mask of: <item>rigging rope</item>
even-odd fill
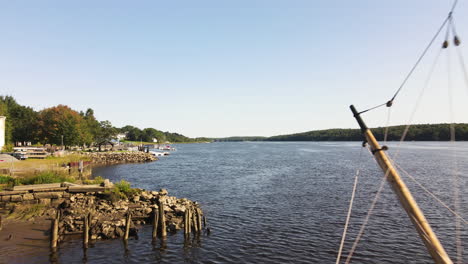
[[[433,73],[438,62],[443,49],[439,49],[439,51],[434,60],[429,71],[429,73],[420,92],[416,103],[410,116],[400,139],[399,144],[395,149],[397,150],[395,158],[399,155],[401,143],[404,141],[411,125],[413,119],[416,112],[419,107],[421,100],[425,90],[426,90],[433,75]],[[385,182],[388,175],[388,170],[383,178],[379,188],[376,194],[369,210],[357,236],[350,252],[348,255],[346,264],[347,262],[348,264],[363,234],[367,224],[375,206],[375,204],[379,198],[381,192],[383,188]]]
[[[390,100],[385,103],[381,104],[359,112],[359,114],[361,114],[375,109],[381,107],[385,105],[388,107],[392,107],[394,101],[413,73],[426,54],[429,49],[437,38],[442,30],[451,19],[454,10],[456,6],[458,1],[456,0],[455,0],[450,11],[447,16],[442,23],[421,54],[418,58],[415,63],[406,76],[403,80],[399,87]],[[444,44],[445,46],[445,41]]]
[[[358,161],[359,164],[355,174],[354,184],[353,187],[350,201],[347,215],[344,228],[340,245],[338,252],[336,263],[337,264],[339,264],[341,257],[342,252],[346,236],[350,218],[352,210],[354,199],[359,177],[362,164],[362,149],[364,148],[360,148],[360,151]]]
[[[350,261],[363,234],[371,215],[372,215],[373,211],[383,189],[383,187],[389,174],[389,170],[387,170],[384,177],[382,179],[378,190],[373,200],[365,218],[363,223],[362,224],[357,236],[347,257],[345,264],[349,264]]]
[[[384,143],[388,142],[387,141],[389,126],[390,121],[391,117],[391,108],[388,108],[387,120],[386,122],[384,136]]]
[[[452,182],[454,190],[453,197],[453,203],[455,212],[459,211],[460,204],[459,197],[458,169],[457,156],[454,144],[456,139],[455,136],[454,111],[452,79],[451,70],[451,63],[450,50],[447,50],[447,85],[449,109],[450,127],[450,140],[452,147]],[[461,225],[460,220],[457,216],[455,219],[455,240],[457,256],[457,263],[462,264],[462,253],[463,251],[461,237]],[[445,42],[448,42],[450,29],[454,32],[453,21],[451,16],[449,22],[447,26],[447,33]],[[454,41],[455,42],[457,36],[453,33]]]
[[[396,163],[394,163],[399,170],[400,170],[413,181],[423,190],[429,195],[433,198],[450,212],[455,216],[457,217],[463,222],[468,225],[468,221],[466,220],[459,214],[452,209],[439,198],[422,184],[413,177],[415,176],[413,176],[402,167]]]
[[[383,106],[391,107],[393,102],[400,92],[426,54],[429,49],[440,34],[444,27],[447,25],[446,42],[445,40],[442,46],[444,49],[448,47],[448,42],[449,28],[451,28],[453,33],[455,46],[459,46],[460,42],[457,36],[452,16],[454,10],[459,0],[455,0],[450,11],[435,34],[430,41],[409,72],[403,80],[399,87],[391,99],[385,103],[375,106],[358,113],[361,114]],[[374,209],[389,173],[389,170],[387,170],[381,182],[378,190],[373,200],[363,223],[348,255],[345,264],[349,263],[364,232],[365,228]],[[412,113],[410,116],[410,121],[412,120],[417,109],[425,89],[426,89],[430,80],[442,50],[439,50],[435,60],[431,67],[429,75],[425,82]],[[468,75],[461,51],[457,49],[459,60],[462,67],[468,92]],[[416,181],[415,182],[419,185],[427,192],[457,216],[457,220],[462,219],[466,224],[466,221],[453,210],[447,206],[428,190]],[[401,144],[405,139],[410,127],[411,122],[408,122],[402,135],[398,146],[395,158],[398,156]],[[462,264],[461,255],[461,242],[459,243],[457,238],[457,248],[458,262]],[[390,111],[388,112],[387,125],[384,137],[384,141],[387,141],[388,131],[388,124],[390,117]],[[336,263],[338,264],[341,255],[342,245],[344,242],[344,236],[340,248],[339,255]],[[451,129],[451,137],[455,135],[454,129]],[[347,218],[345,226],[347,227],[349,219]],[[393,164],[397,164],[394,162],[390,159]]]

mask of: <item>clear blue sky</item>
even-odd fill
[[[357,128],[348,107],[352,103],[362,109],[388,100],[444,18],[452,2],[443,0],[393,1],[272,1],[222,1],[2,1],[0,11],[0,94],[13,96],[21,103],[37,110],[63,103],[77,110],[94,109],[99,120],[109,120],[116,126],[131,125],[181,133],[191,137],[202,136],[217,137],[239,135],[274,135],[329,128]],[[442,56],[435,78],[415,118],[416,123],[450,122],[447,94],[447,57]],[[406,123],[424,78],[440,44],[440,38],[411,81],[401,94],[392,113],[391,125]],[[456,114],[453,121],[468,122],[468,96],[460,77],[455,50],[451,48]],[[468,3],[461,0],[454,16],[458,32],[464,44],[468,44]],[[371,126],[385,125],[387,113],[385,109],[364,116]],[[468,49],[463,44],[462,49],[468,60]]]

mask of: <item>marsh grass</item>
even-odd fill
[[[69,182],[75,182],[75,178],[71,177],[67,175],[58,173],[57,172],[45,171],[47,172],[42,172],[38,174],[31,177],[17,178],[16,179],[15,185],[19,185],[38,184],[54,183]]]

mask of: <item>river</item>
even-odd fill
[[[166,243],[151,244],[151,227],[142,227],[138,240],[129,240],[126,249],[121,240],[98,241],[88,250],[85,258],[78,239],[66,241],[60,245],[59,258],[61,263],[298,263],[334,263],[343,228],[356,170],[362,168],[344,253],[347,254],[376,193],[383,176],[369,152],[357,142],[241,142],[236,143],[188,144],[176,145],[177,151],[152,163],[118,165],[95,169],[93,173],[115,182],[124,179],[130,181],[133,187],[155,190],[166,188],[171,196],[185,197],[199,202],[207,216],[212,233],[184,243],[183,232],[168,236]],[[417,233],[389,187],[385,185],[367,228],[352,259],[354,263],[432,263]],[[468,171],[468,142],[409,142],[400,146],[395,142],[389,144],[389,152],[402,167],[449,205],[453,204],[453,170]],[[408,177],[404,178],[451,257],[456,257],[455,220],[451,214],[431,198]],[[460,214],[468,220],[468,178],[462,172],[459,180],[461,205]],[[461,234],[465,249],[468,242],[468,233],[465,227]],[[454,162],[454,155],[459,162]]]

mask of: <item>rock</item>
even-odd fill
[[[115,236],[118,237],[123,237],[124,235],[124,230],[122,228],[118,227],[116,227],[115,230]]]
[[[144,201],[150,201],[153,197],[153,195],[151,193],[147,192],[142,192],[140,195],[141,200]]]
[[[140,201],[140,196],[138,195],[134,195],[136,196],[133,196],[132,200],[133,202],[137,202]]]
[[[182,205],[178,204],[174,204],[176,205],[171,206],[171,208],[174,212],[175,214],[179,216],[183,216],[186,210],[186,207]]]
[[[50,205],[51,203],[51,199],[45,198],[43,199],[39,199],[39,204]]]
[[[11,195],[11,202],[19,202],[23,201],[23,199],[22,195]]]
[[[105,179],[103,183],[101,183],[101,186],[107,188],[113,188],[114,184],[108,179]]]
[[[3,202],[9,202],[11,198],[11,195],[2,195],[1,197],[0,195],[0,200]]]
[[[61,198],[63,196],[63,192],[40,192],[38,193],[34,193],[35,200],[36,199],[40,199],[51,198],[58,199],[56,198]]]
[[[23,196],[23,200],[26,201],[30,200],[34,200],[34,195],[30,193],[25,194],[21,195]]]
[[[152,211],[152,208],[149,207],[144,209],[144,213],[147,215],[150,215]]]
[[[167,189],[162,189],[159,191],[159,195],[162,196],[164,196],[168,194],[168,193]]]

